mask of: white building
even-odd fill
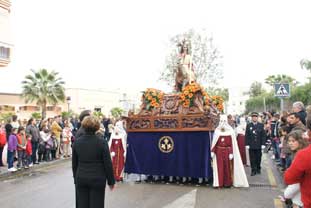
[[[10,10],[11,4],[9,0],[0,0],[0,68],[2,67],[6,67],[10,62],[12,49],[13,45],[11,40],[10,21]]]
[[[229,90],[229,100],[227,106],[227,113],[233,115],[239,115],[244,113],[245,112],[246,102],[248,100],[249,96],[246,92],[249,91],[249,88],[245,87],[230,87]]]
[[[126,114],[128,110],[137,108],[140,101],[140,97],[139,93],[128,92],[118,89],[114,90],[102,89],[95,89],[73,88],[67,88],[66,91],[67,100],[65,105],[67,105],[65,109],[69,109],[77,113],[79,113],[84,110],[90,109],[91,110],[100,110],[104,115],[109,116],[110,114],[110,110],[115,107],[118,107],[126,111]]]

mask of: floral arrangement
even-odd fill
[[[224,102],[223,98],[220,96],[215,95],[217,96],[212,96],[211,99],[213,103],[217,108],[220,112],[223,112],[224,108],[223,104]]]
[[[160,107],[163,100],[164,93],[160,90],[155,89],[151,88],[147,88],[147,90],[143,92],[142,99],[142,100],[146,105],[146,110],[151,110],[155,108],[159,108]]]
[[[180,102],[183,106],[184,107],[192,107],[194,103],[194,94],[200,91],[202,93],[204,102],[204,105],[208,105],[210,100],[209,96],[202,86],[201,86],[197,83],[194,82],[194,83],[189,84],[185,86],[182,90],[182,91],[180,95]]]

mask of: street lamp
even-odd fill
[[[68,106],[68,113],[70,111],[70,107],[71,97],[69,96],[67,96],[66,99]]]

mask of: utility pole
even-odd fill
[[[71,97],[69,96],[67,96],[66,101],[67,101],[68,109],[67,108],[68,112],[69,114],[70,108]]]
[[[284,100],[282,96],[280,99],[280,112],[283,112],[284,108]]]

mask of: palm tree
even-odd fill
[[[42,119],[46,118],[46,107],[48,103],[55,105],[61,102],[65,102],[65,90],[64,86],[65,82],[61,78],[57,77],[58,73],[54,71],[49,72],[45,69],[41,69],[37,71],[30,69],[34,73],[31,75],[27,75],[22,83],[22,98],[24,98],[26,103],[33,102],[35,101],[41,108],[42,112]]]
[[[283,83],[281,84],[287,83],[291,85],[289,86],[296,86],[298,84],[298,80],[297,82],[296,79],[288,75],[282,74],[278,74],[276,75],[272,75],[268,76],[265,80],[265,83],[273,87],[275,85],[273,84],[279,83]]]

